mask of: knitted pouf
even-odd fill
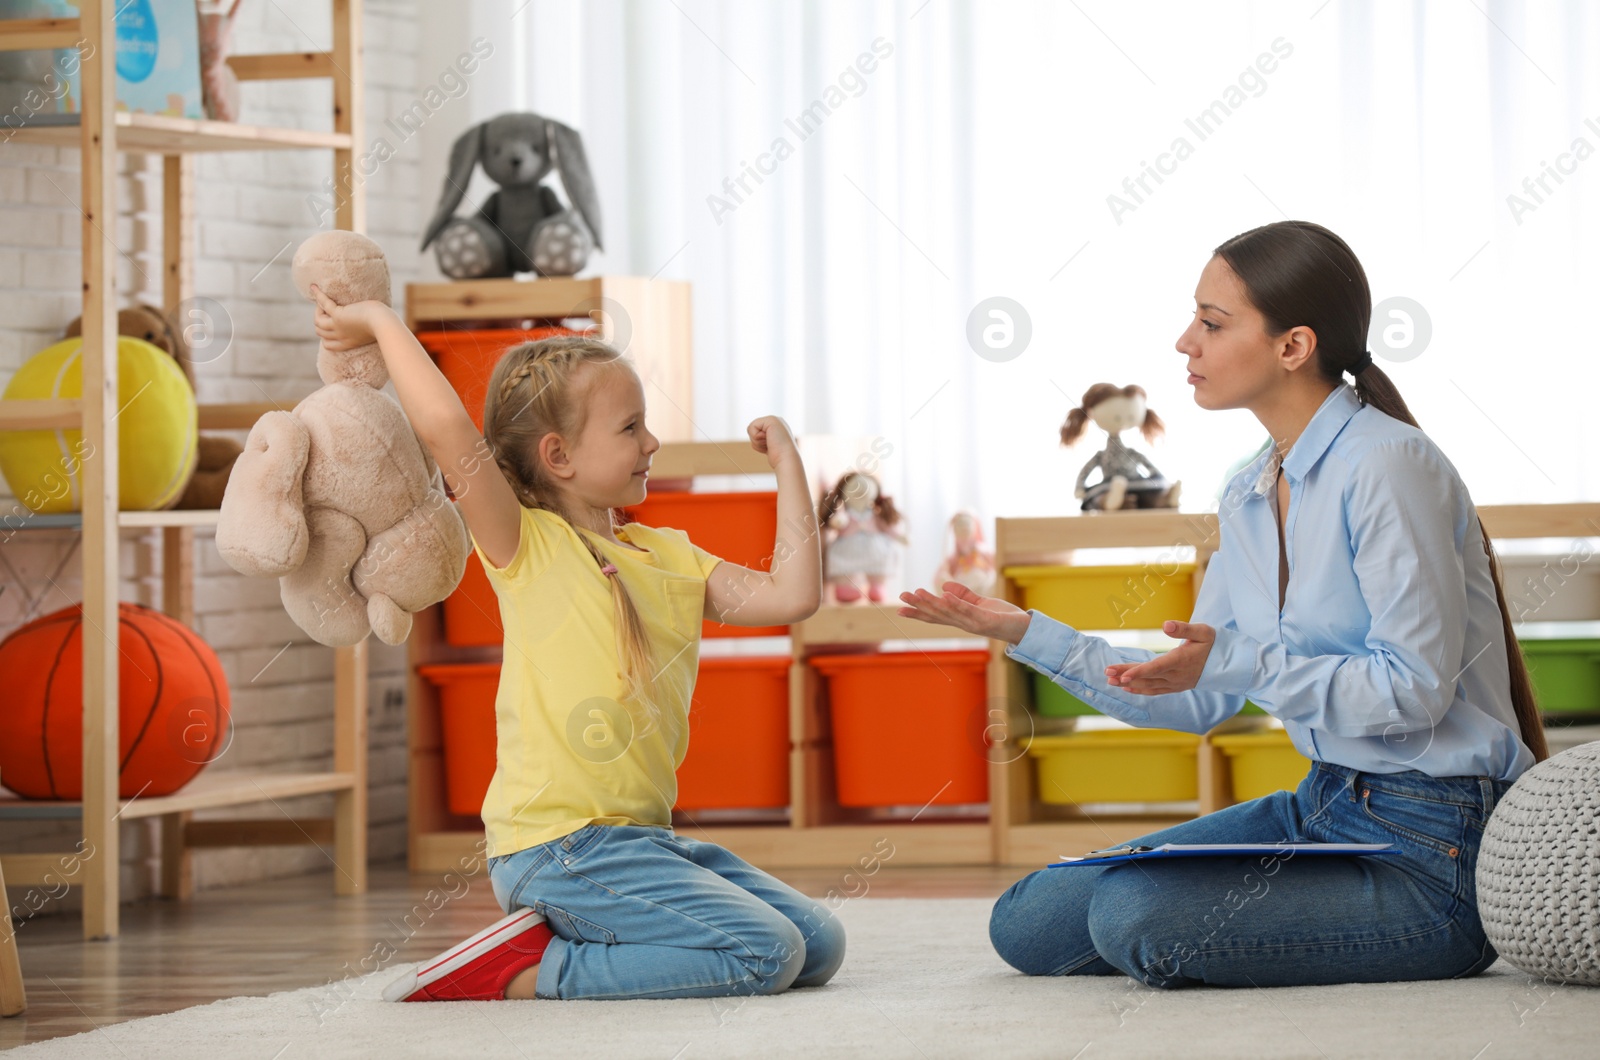
[[[1549,980],[1600,986],[1600,742],[1591,742],[1566,751],[1532,767],[1505,793],[1487,823],[1475,871],[1479,910],[1487,938],[1503,958],[1525,972]]]

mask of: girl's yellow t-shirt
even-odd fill
[[[636,548],[622,547],[546,511],[523,508],[518,552],[504,568],[494,568],[474,539],[473,546],[498,596],[505,634],[502,669],[496,698],[497,766],[482,808],[489,856],[502,856],[563,837],[591,823],[668,826],[676,794],[676,771],[687,749],[687,712],[697,670],[706,578],[721,560],[692,544],[682,531],[630,524],[615,533]],[[662,718],[654,725],[641,707],[625,705],[609,581],[579,537],[587,534],[617,571],[644,623],[655,664],[655,691]]]

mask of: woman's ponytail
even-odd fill
[[[1490,537],[1480,518],[1479,523],[1483,546],[1489,564],[1506,640],[1512,699],[1518,720],[1521,737],[1539,763],[1550,757],[1542,719],[1520,644],[1515,635],[1509,607],[1504,592],[1501,565]],[[1356,392],[1363,404],[1372,406],[1398,420],[1420,428],[1390,378],[1374,364],[1356,375]]]

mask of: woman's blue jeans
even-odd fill
[[[818,903],[716,845],[683,837],[664,827],[590,825],[558,840],[489,860],[490,881],[498,902],[507,911],[526,906],[545,916],[556,937],[545,953],[535,986],[538,997],[590,999],[716,997],[777,993],[790,987],[823,985],[837,971],[845,952],[844,931],[835,918]]]
[[[995,904],[989,930],[999,956],[1030,975],[1129,975],[1155,988],[1191,985],[1260,986],[1438,979],[1472,976],[1498,957],[1482,930],[1476,904],[1474,869],[1483,828],[1509,782],[1474,776],[1435,778],[1416,771],[1372,774],[1318,761],[1294,792],[1282,791],[1131,840],[1139,844],[1297,841],[1393,843],[1401,853],[1362,857],[1286,855],[1134,861],[1098,868],[1044,868],[1015,883]]]

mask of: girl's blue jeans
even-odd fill
[[[1285,855],[1133,861],[1103,867],[1044,868],[1015,883],[998,901],[991,916],[990,938],[1002,959],[1028,975],[1128,975],[1156,988],[1192,985],[1261,986],[1458,978],[1477,974],[1498,957],[1480,926],[1473,874],[1483,828],[1509,782],[1478,776],[1435,778],[1419,772],[1367,773],[1318,761],[1296,790],[1273,793],[1130,841],[1138,844],[1302,841],[1393,843],[1401,853],[1376,856]]]
[[[489,877],[497,900],[506,912],[526,906],[545,916],[556,937],[545,953],[535,986],[538,997],[592,999],[714,997],[776,993],[793,986],[816,986],[827,982],[842,963],[845,946],[843,928],[821,905],[717,845],[679,836],[664,827],[588,825],[564,838],[489,860]]]

